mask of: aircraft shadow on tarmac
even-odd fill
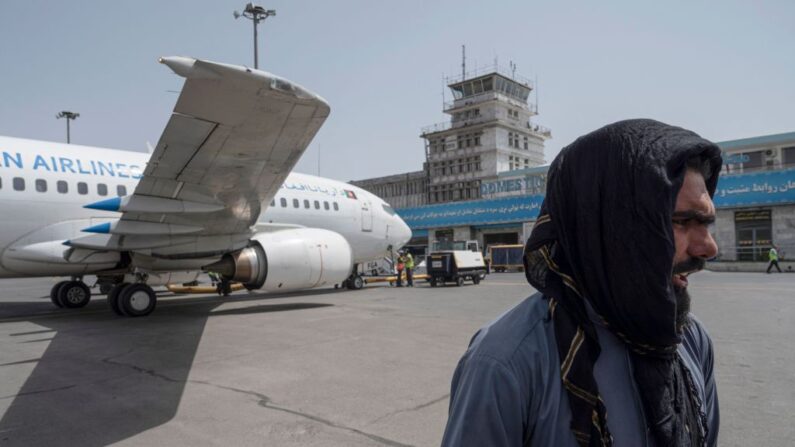
[[[99,296],[84,309],[72,312],[63,310],[64,316],[41,315],[40,303],[2,303],[16,310],[15,321],[26,321],[19,313],[27,309],[36,330],[9,334],[11,344],[50,341],[48,346],[19,391],[11,396],[0,396],[0,400],[14,399],[0,421],[0,445],[75,445],[98,446],[117,442],[168,422],[176,414],[207,319],[211,317],[311,309],[334,305],[329,303],[295,302],[256,305],[248,307],[214,310],[222,304],[290,297],[298,293],[261,295],[234,295],[227,297],[194,297],[160,301],[156,313],[144,318],[122,318],[111,314],[103,297]],[[300,298],[314,297],[336,292],[328,289],[300,292]],[[0,360],[0,371],[15,364],[33,362],[28,360],[7,362]],[[3,312],[6,319],[15,312]]]

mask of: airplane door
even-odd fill
[[[371,232],[373,224],[373,217],[371,208],[369,202],[362,201],[362,231],[367,232]]]

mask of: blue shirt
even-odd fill
[[[524,446],[577,447],[578,443],[569,427],[571,414],[567,395],[560,379],[560,364],[555,339],[553,323],[548,314],[548,301],[540,294],[535,294],[477,332],[457,367],[452,380],[449,417],[442,446]],[[641,400],[634,381],[629,353],[624,343],[599,324],[594,323],[602,352],[594,366],[594,376],[607,410],[607,425],[614,438],[614,446],[654,446],[653,440],[645,422]],[[691,373],[706,415],[708,431],[707,446],[716,446],[719,423],[718,401],[713,375],[713,353],[711,340],[699,321],[691,315],[691,322],[686,329],[678,353]]]

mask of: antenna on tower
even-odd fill
[[[465,45],[462,45],[462,80],[466,78],[466,60]]]
[[[444,110],[445,104],[445,78],[444,73],[442,73],[441,80],[441,86],[442,106]]]
[[[538,114],[539,107],[538,92],[538,77],[536,73],[535,78],[534,86],[535,88],[535,93],[536,99],[535,97],[536,107],[536,113]]]
[[[512,79],[516,78],[515,77],[516,65],[513,61],[510,61],[509,65],[511,69],[512,75]]]

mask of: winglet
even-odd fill
[[[110,233],[111,227],[111,222],[107,222],[101,224],[95,225],[81,230],[82,232],[97,233],[106,234]]]
[[[186,78],[205,79],[215,79],[221,77],[218,73],[204,66],[197,64],[198,60],[193,58],[178,56],[173,56],[169,57],[160,57],[159,62],[168,66],[172,71],[178,75]]]
[[[113,197],[115,198],[107,199],[103,200],[82,206],[85,208],[90,209],[109,211],[119,211],[121,204],[121,197]]]

